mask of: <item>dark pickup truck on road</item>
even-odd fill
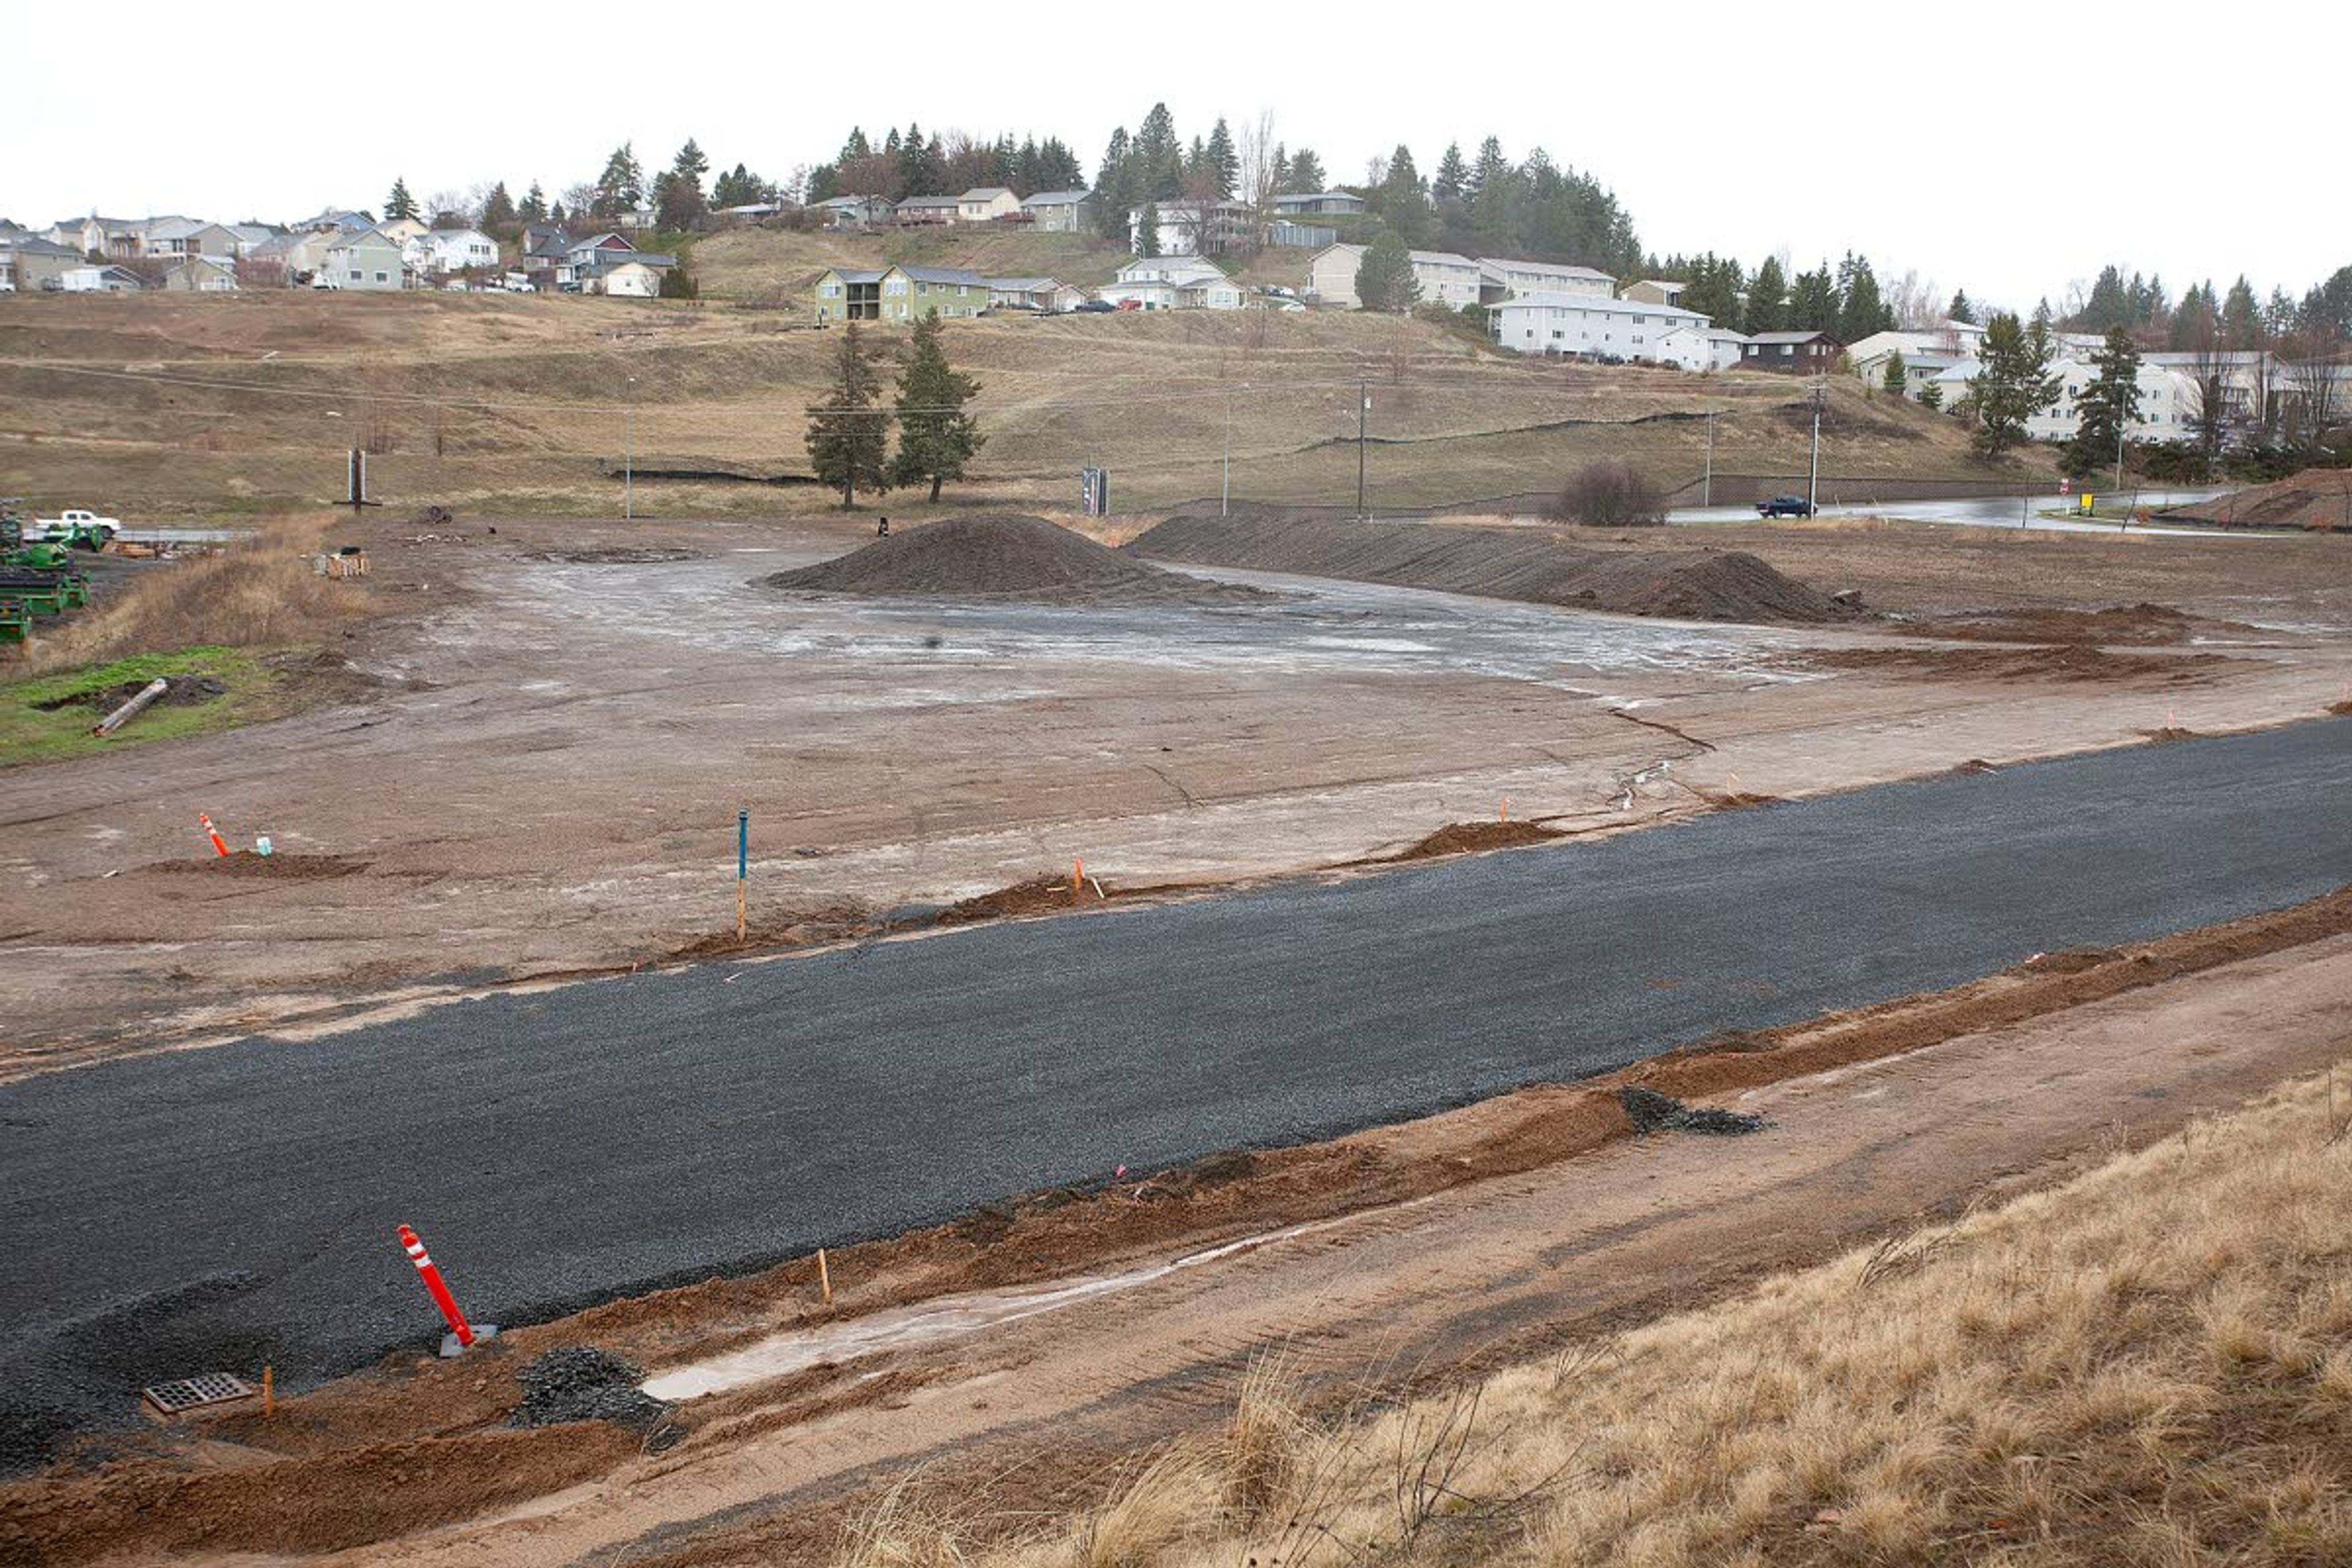
[[[1816,508],[1804,498],[1796,496],[1780,496],[1764,502],[1757,503],[1757,509],[1760,516],[1767,518],[1788,517],[1809,518],[1815,514]]]

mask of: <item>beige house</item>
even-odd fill
[[[1422,303],[1441,303],[1455,310],[1480,302],[1483,263],[1455,253],[1416,250],[1408,253]],[[1360,309],[1355,278],[1368,246],[1344,243],[1328,246],[1310,261],[1309,287],[1320,302]]]
[[[392,219],[375,226],[378,231],[404,246],[421,237],[429,232],[429,226],[419,219],[412,217]]]
[[[170,291],[213,293],[238,292],[239,284],[233,262],[204,256],[190,256],[173,266],[164,275],[163,288]]]
[[[1671,306],[1679,305],[1685,285],[1678,281],[1657,279],[1644,279],[1626,286],[1622,291],[1620,298],[1633,301]]]
[[[0,289],[30,292],[57,289],[64,274],[82,265],[82,257],[69,247],[26,233],[0,238]]]
[[[1009,189],[1002,187],[976,187],[962,194],[957,200],[957,221],[969,223],[988,221],[1022,211],[1022,200]]]

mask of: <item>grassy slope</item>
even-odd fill
[[[876,236],[744,229],[714,235],[697,243],[692,256],[697,280],[707,298],[804,303],[805,292],[823,270],[836,266],[875,268],[890,263],[965,268],[990,276],[1050,276],[1084,288],[1108,282],[1129,256],[1125,250],[1088,236],[972,228],[943,227],[885,231]]]
[[[774,473],[805,473],[802,408],[821,394],[837,341],[792,310],[530,297],[320,297],[293,291],[244,297],[0,298],[0,472],[38,505],[98,504],[130,519],[315,505],[338,493],[346,442],[370,441],[377,491],[400,509],[440,501],[470,512],[613,513],[625,430],[639,454],[711,458]],[[1423,322],[1344,313],[1251,312],[989,319],[951,323],[950,353],[983,384],[978,408],[989,438],[965,495],[1066,500],[1080,466],[1108,464],[1121,507],[1145,508],[1217,493],[1230,397],[1237,496],[1343,504],[1354,500],[1354,381],[1367,376],[1374,400],[1370,471],[1376,503],[1421,505],[1549,489],[1581,460],[1626,456],[1671,485],[1696,477],[1706,447],[1703,408],[1716,408],[1717,471],[1802,472],[1807,436],[1797,385],[1783,377],[1569,367],[1508,359]],[[1839,386],[1823,455],[1828,475],[1983,477],[1956,421]],[[663,510],[771,512],[814,503],[807,492],[665,485],[655,492]],[[50,374],[27,360],[160,373],[278,389],[220,391]],[[709,247],[791,239],[840,246],[847,239],[715,236]],[[1002,236],[998,244],[1066,244],[1060,237]],[[2010,471],[2037,477],[2048,465],[2037,456]],[[872,334],[888,354],[904,334]],[[953,231],[915,237],[944,246]]]
[[[1664,1320],[1580,1355],[1501,1373],[1473,1391],[1389,1407],[1329,1430],[1302,1418],[1279,1377],[1260,1369],[1223,1437],[1163,1455],[1097,1513],[1025,1527],[1015,1542],[951,1559],[997,1568],[1201,1568],[1242,1563],[1642,1563],[1655,1568],[1777,1563],[2309,1563],[2352,1562],[2352,1140],[2329,1140],[2330,1081],[2293,1084],[2265,1103],[2102,1166],[2063,1187],[1780,1279],[1715,1309]],[[945,1562],[982,1521],[903,1490],[853,1531],[849,1562]]]

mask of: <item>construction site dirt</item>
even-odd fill
[[[333,1021],[467,990],[728,950],[735,936],[735,813],[751,813],[749,930],[782,942],[834,941],[906,909],[937,910],[1084,868],[1103,888],[1202,887],[1396,857],[1451,824],[1507,818],[1580,835],[1670,821],[1746,797],[1785,797],[2143,740],[2158,729],[2215,733],[2306,719],[2352,697],[2352,594],[2335,538],[2155,540],[1854,525],[1707,526],[1699,542],[1748,554],[1811,589],[1855,589],[1878,619],[1790,626],[1631,617],[1395,586],[1214,568],[1223,584],[1273,595],[1206,605],[1054,605],[778,592],[761,581],[870,543],[871,524],[852,521],[587,522],[498,518],[411,543],[399,524],[362,524],[374,616],[348,628],[307,714],[232,732],[0,773],[8,897],[0,971],[15,1004],[0,1073]],[[1577,552],[1650,556],[1703,531],[1563,531]],[[189,874],[210,856],[195,816],[207,812],[241,850],[270,836],[275,866]],[[2196,619],[2114,627],[2096,612],[2150,604]],[[1981,612],[2029,617],[1996,626],[2032,640],[1989,646]],[[1119,543],[1150,520],[1097,532]]]
[[[1099,1494],[1123,1454],[1219,1418],[1256,1358],[1277,1354],[1335,1404],[1368,1382],[1391,1391],[1570,1343],[1738,1289],[1761,1272],[1818,1259],[1895,1228],[2043,1183],[2116,1148],[2177,1133],[2195,1118],[2339,1054],[2341,999],[2352,983],[2352,905],[2342,893],[2292,910],[2111,952],[2055,954],[1958,990],[1702,1046],[1586,1085],[1539,1089],[1318,1146],[1228,1157],[1122,1184],[1032,1194],[937,1228],[834,1254],[823,1301],[814,1259],[614,1304],[514,1334],[460,1363],[405,1356],[262,1412],[250,1404],[84,1447],[65,1468],[0,1489],[0,1546],[41,1563],[334,1554],[346,1563],[698,1564],[823,1560],[848,1509],[919,1465],[927,1485],[989,1489],[1005,1513]],[[592,1345],[649,1368],[667,1415],[532,1429],[531,1372],[557,1347]],[[1616,1090],[1630,1084],[1764,1116],[1761,1131],[1735,1143],[1672,1134],[1636,1139]]]

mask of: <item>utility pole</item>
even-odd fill
[[[633,521],[634,416],[635,378],[630,375],[627,379],[627,399],[625,414],[625,521]]]
[[[2114,488],[2117,494],[2121,493],[2125,451],[2126,426],[2119,409],[2116,442]]]
[[[1817,381],[1813,386],[1811,456],[1809,471],[1808,503],[1808,517],[1817,514],[1821,421],[1826,395],[1826,381]]]
[[[1367,521],[1365,454],[1370,403],[1367,379],[1360,378],[1359,465],[1358,521]]]
[[[1703,482],[1702,508],[1711,506],[1712,463],[1715,447],[1715,430],[1716,410],[1710,405],[1707,411],[1706,437],[1707,435],[1705,477]]]

